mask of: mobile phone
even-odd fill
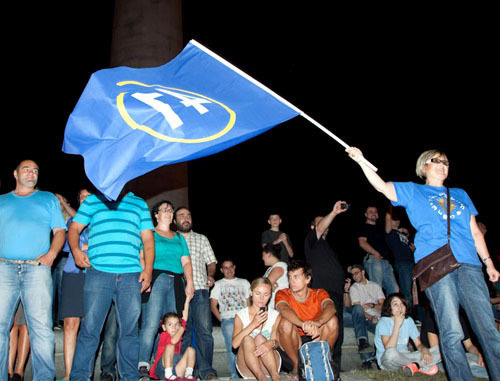
[[[346,210],[350,208],[351,205],[347,203],[341,203],[341,209],[342,209]]]
[[[260,312],[259,313],[265,312],[267,309],[266,307],[260,307]]]

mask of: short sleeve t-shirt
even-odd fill
[[[392,260],[392,254],[389,249],[386,243],[385,238],[385,232],[382,226],[378,225],[373,225],[365,223],[361,225],[357,235],[359,237],[363,237],[367,238],[367,242],[385,258],[383,259]]]
[[[322,289],[316,289],[308,288],[308,296],[304,302],[297,300],[289,288],[277,292],[275,299],[275,305],[277,306],[281,303],[286,303],[297,315],[302,321],[314,321],[320,318],[323,311],[322,305],[325,300],[332,300],[327,292]],[[298,328],[299,333],[302,337],[304,333],[301,328]]]
[[[377,283],[367,280],[367,284],[355,283],[350,287],[349,293],[352,303],[358,303],[362,305],[368,303],[374,303],[378,305],[379,299],[385,299],[385,296],[383,292],[381,287]],[[374,308],[371,308],[366,311],[369,315],[380,317],[381,311]]]
[[[397,230],[393,229],[390,233],[386,233],[385,238],[387,244],[393,255],[395,263],[414,263],[414,259],[412,250],[410,248],[410,242],[407,236],[401,232]]]
[[[381,359],[385,350],[381,336],[391,336],[394,326],[394,321],[389,317],[382,317],[378,323],[375,330],[374,342],[376,349],[377,364],[381,365]],[[397,350],[403,352],[407,352],[408,348],[409,338],[414,339],[419,338],[420,334],[412,318],[408,317],[403,322],[402,326],[400,327],[398,339],[396,347]]]
[[[81,204],[73,220],[84,225],[89,225],[89,243],[88,254],[92,267],[100,271],[112,273],[130,273],[142,271],[139,256],[139,252],[142,244],[141,231],[146,230],[154,230],[149,209],[145,201],[129,192],[121,201],[112,202],[107,200],[103,197],[92,194]]]
[[[447,196],[445,187],[437,187],[406,182],[402,183],[393,182],[398,200],[392,205],[405,207],[408,216],[412,224],[417,231],[414,242],[416,249],[414,254],[416,262],[430,254],[447,243]],[[481,264],[476,253],[475,243],[470,228],[471,217],[478,214],[472,201],[464,190],[457,188],[450,188],[450,196],[451,200],[450,209],[451,248],[458,262],[471,264],[480,266]]]
[[[195,290],[208,290],[209,288],[207,284],[207,265],[213,263],[218,263],[208,238],[204,235],[192,231],[187,234],[183,234],[189,249],[193,271],[193,281]]]
[[[343,294],[345,279],[344,269],[337,255],[326,240],[317,237],[316,229],[312,229],[307,235],[305,239],[304,246],[305,259],[312,269],[314,275],[311,284],[313,288],[317,288],[324,289],[337,295],[341,298]]]
[[[68,258],[63,269],[64,272],[69,273],[78,273],[85,272],[85,269],[81,269],[76,266],[73,254],[69,245],[67,239],[61,251],[69,252]],[[89,228],[87,225],[83,230],[80,235],[79,240],[79,246],[82,250],[83,245],[88,243]],[[73,219],[74,218],[69,218],[67,222],[68,229]],[[87,254],[87,249],[83,252]]]
[[[237,312],[247,307],[247,300],[250,294],[250,283],[245,279],[238,278],[228,279],[223,278],[215,282],[209,298],[218,300],[218,308],[222,319],[234,318]]]
[[[181,257],[190,255],[185,239],[181,234],[176,233],[172,239],[167,238],[160,235],[154,231],[155,249],[155,257],[153,267],[156,270],[164,270],[179,274],[183,274],[183,269],[181,261]]]
[[[50,241],[51,231],[55,228],[67,230],[58,199],[51,192],[39,191],[37,190],[31,194],[26,196],[19,196],[12,192],[0,196],[0,257],[12,260],[33,260],[48,252],[51,243]]]
[[[261,243],[264,244],[272,243],[277,240],[282,233],[281,231],[275,231],[270,229],[265,231],[263,231],[261,239]],[[284,243],[282,241],[280,244],[281,249],[280,254],[280,260],[286,263],[288,263],[290,259],[290,257],[287,249]],[[287,240],[290,245],[291,245],[289,236],[287,234]]]
[[[164,351],[167,345],[172,345],[171,338],[170,334],[164,330],[160,335],[157,352],[155,357],[155,361],[150,371],[150,376],[156,379],[155,371],[158,363],[161,359]],[[174,351],[175,354],[181,354],[182,338],[175,344]],[[181,323],[184,330],[186,326],[186,321],[183,319],[181,319]]]

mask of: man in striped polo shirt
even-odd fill
[[[90,195],[81,205],[68,230],[68,240],[77,266],[87,268],[84,290],[84,315],[77,343],[71,375],[72,380],[89,380],[93,373],[94,357],[99,344],[100,333],[111,303],[114,302],[117,322],[119,327],[118,350],[117,362],[121,380],[136,380],[140,377],[137,368],[139,348],[138,323],[141,310],[141,293],[150,287],[154,254],[154,245],[153,226],[149,209],[145,201],[132,193],[128,193],[114,202],[106,200],[102,195]],[[89,224],[89,235],[88,256],[80,250],[78,242],[80,232]],[[142,243],[144,252],[145,268],[141,267],[139,255]]]

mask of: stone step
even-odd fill
[[[344,328],[344,341],[342,347],[342,370],[347,372],[353,369],[359,369],[361,366],[361,361],[357,351],[357,345],[353,328]],[[219,378],[228,378],[230,374],[228,364],[224,340],[220,327],[214,326],[213,330],[214,344],[213,366],[217,371]],[[64,374],[63,341],[63,330],[55,328],[55,347],[56,375],[59,380]],[[96,360],[94,381],[100,381],[99,375],[100,373],[100,352]],[[29,358],[26,369],[25,378],[26,381],[32,381],[31,362]],[[373,345],[373,334],[369,332],[369,340]]]

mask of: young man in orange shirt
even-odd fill
[[[298,350],[303,343],[310,341],[326,341],[329,345],[331,351],[337,339],[339,332],[337,317],[335,315],[336,310],[334,303],[327,292],[322,289],[313,289],[308,287],[311,281],[312,273],[311,267],[303,261],[297,260],[291,262],[288,267],[289,288],[278,291],[275,298],[275,307],[280,313],[282,317],[279,327],[279,339],[281,352],[283,359],[283,368],[287,368],[285,363],[290,362],[290,372],[296,375],[298,371]]]

